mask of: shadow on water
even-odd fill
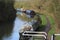
[[[2,40],[2,37],[5,35],[9,36],[12,31],[13,27],[13,23],[15,19],[16,15],[16,11],[13,6],[14,6],[14,1],[10,0],[5,1],[7,0],[0,0],[0,40]]]
[[[9,36],[10,36],[10,34],[12,31],[13,27],[13,23],[4,23],[0,25],[0,37],[1,39],[4,35]]]

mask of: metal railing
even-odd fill
[[[56,36],[60,36],[60,34],[54,34],[51,36],[51,40],[55,40],[55,38]]]
[[[44,40],[47,40],[47,33],[46,32],[26,31],[22,33],[22,36],[27,36],[27,37],[31,37],[32,39],[31,40],[35,40],[33,39],[34,36],[36,38],[36,37],[41,37],[44,38]],[[51,36],[51,40],[55,40],[55,38],[56,36],[60,36],[60,34],[54,34]],[[39,39],[39,38],[38,38]],[[30,39],[29,40],[30,40]]]
[[[26,31],[22,33],[23,36],[27,36],[36,37],[43,37],[44,39],[45,40],[47,39],[47,33],[45,32],[40,32],[30,31]],[[33,40],[33,38],[31,39]]]

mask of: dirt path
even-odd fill
[[[46,16],[47,23],[45,28],[45,32],[48,34],[48,33],[51,28],[51,26],[48,16]],[[47,40],[50,40],[49,34],[48,36],[47,34]]]
[[[48,33],[51,27],[50,21],[49,20],[47,15],[46,17],[47,23],[45,28],[45,32]]]

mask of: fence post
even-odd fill
[[[55,40],[55,35],[54,34],[51,36],[51,40]]]

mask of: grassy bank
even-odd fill
[[[40,13],[40,14],[44,14],[45,15],[48,16],[49,19],[51,24],[51,30],[49,31],[49,33],[48,33],[50,37],[52,34],[54,34],[54,33],[59,33],[60,31],[58,27],[60,27],[60,0],[33,0],[33,1],[32,0],[27,2],[26,1],[19,1],[19,2],[15,2],[15,5],[14,6],[15,6],[15,8],[22,8],[23,7],[24,9],[31,9],[33,10]],[[46,24],[46,19],[45,19],[45,16],[41,16],[41,18],[43,22],[41,23],[44,25]],[[56,30],[56,28],[58,29]],[[52,15],[54,15],[52,16]],[[58,26],[57,26],[58,25]],[[58,31],[57,31],[58,30]]]

